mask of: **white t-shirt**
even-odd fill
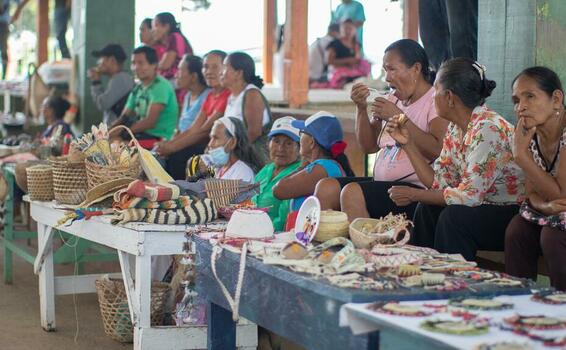
[[[227,106],[224,113],[224,116],[229,117],[235,117],[245,123],[243,117],[242,113],[243,109],[243,98],[246,91],[252,89],[260,90],[258,87],[252,84],[248,84],[241,93],[237,96],[230,95],[227,102]],[[266,107],[263,112],[263,119],[262,126],[267,125],[270,121],[270,115]]]
[[[224,174],[220,174],[218,170],[216,172],[216,177],[222,179],[227,179],[231,180],[236,179],[245,181],[249,183],[253,183],[255,176],[254,171],[244,162],[239,160],[231,166]]]
[[[322,78],[324,73],[324,67],[327,63],[328,57],[326,49],[329,43],[334,40],[334,37],[327,35],[321,38],[317,38],[315,42],[310,45],[309,50],[309,78],[313,80],[318,80]]]

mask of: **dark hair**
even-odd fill
[[[181,32],[179,23],[175,19],[174,15],[169,12],[161,12],[163,13],[158,13],[155,17],[159,22],[165,25],[169,25],[170,31],[170,33],[179,33],[183,39],[187,47],[190,47],[190,44],[187,38]]]
[[[495,81],[490,80],[485,77],[485,69],[473,60],[468,58],[456,58],[444,62],[439,69],[437,82],[444,88],[451,91],[461,99],[465,106],[469,108],[473,108],[484,104],[486,98],[490,96],[496,85]]]
[[[328,27],[327,32],[329,33],[334,32],[338,32],[340,28],[338,23],[331,23]]]
[[[434,82],[436,73],[432,70],[431,70],[428,57],[423,47],[417,42],[411,39],[401,39],[389,45],[384,52],[395,51],[399,54],[404,64],[410,67],[419,62],[421,66],[421,73],[423,77],[428,83],[433,84]]]
[[[538,87],[546,93],[550,97],[553,95],[554,91],[558,90],[564,93],[561,81],[558,75],[552,70],[546,67],[540,66],[533,66],[535,67],[526,68],[513,79],[512,86],[515,82],[520,76],[526,76],[536,81]]]
[[[224,61],[227,56],[227,53],[221,50],[212,50],[210,51],[204,55],[203,59],[210,55],[215,55],[220,57],[222,62]]]
[[[205,81],[203,73],[202,74],[203,60],[199,56],[189,55],[187,54],[183,56],[183,60],[187,65],[188,72],[197,74],[198,78],[200,84],[206,86],[206,81]]]
[[[318,143],[314,137],[313,138],[313,139],[317,145],[323,152],[324,154],[327,158],[335,160],[341,166],[345,173],[346,177],[354,177],[356,176],[352,169],[348,158],[345,153],[342,153],[335,157],[333,157],[330,151],[326,149]]]
[[[255,148],[251,144],[247,135],[247,130],[245,126],[242,121],[237,118],[233,117],[229,117],[235,127],[235,135],[232,135],[226,127],[225,131],[226,135],[231,138],[236,137],[237,141],[236,147],[233,151],[235,155],[238,159],[242,161],[252,168],[252,169],[256,174],[264,165],[262,159]]]
[[[158,59],[156,51],[152,47],[144,45],[142,45],[133,50],[133,54],[144,54],[145,57],[149,64],[156,64],[158,63]]]
[[[47,107],[53,110],[56,119],[61,120],[65,115],[65,114],[70,107],[70,103],[66,100],[63,98],[59,96],[51,96],[49,97],[48,97],[45,103],[46,103]]]
[[[144,18],[146,19],[142,20],[141,25],[144,26],[148,27],[150,30],[152,27],[152,19],[150,18]]]
[[[255,74],[255,63],[251,57],[247,53],[241,52],[234,52],[228,55],[227,60],[234,70],[241,70],[243,73],[243,78],[246,83],[250,83],[256,86],[261,89],[263,86],[263,79]]]

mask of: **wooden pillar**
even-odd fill
[[[419,0],[404,0],[403,5],[403,37],[405,38],[412,39],[418,41],[419,14],[418,12]]]
[[[274,44],[274,39],[276,24],[276,0],[264,0],[264,17],[263,51],[262,59],[263,65],[263,78],[266,83],[273,83],[273,66]]]
[[[286,18],[284,48],[284,98],[288,103],[290,108],[299,108],[307,103],[309,86],[308,75],[308,56],[307,33],[308,7],[308,0],[286,0]]]
[[[38,66],[48,60],[48,51],[49,25],[49,0],[37,0],[37,9],[36,26],[38,35],[37,44],[37,64]]]

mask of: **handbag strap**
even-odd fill
[[[228,302],[232,312],[232,317],[234,322],[237,322],[239,319],[239,304],[243,282],[245,270],[247,251],[247,241],[243,243],[240,260],[238,276],[234,299],[230,294],[230,293],[226,287],[219,278],[217,274],[216,267],[216,262],[222,252],[223,248],[218,245],[213,246],[213,251],[211,255],[211,266],[213,274],[220,287],[223,294]]]

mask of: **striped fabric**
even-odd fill
[[[162,209],[136,209],[116,210],[111,224],[124,224],[130,222],[140,222],[156,224],[178,225],[179,224],[204,224],[213,221],[218,217],[217,210],[210,199],[199,200],[191,201],[188,206],[181,209],[166,210]]]

